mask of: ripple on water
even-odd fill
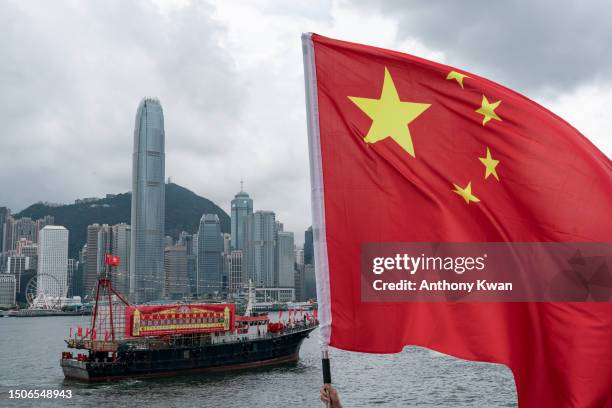
[[[298,364],[235,373],[189,376],[155,380],[129,380],[99,384],[85,384],[64,380],[57,362],[70,326],[87,326],[87,318],[75,317],[46,317],[0,319],[0,406],[14,407],[31,406],[27,402],[3,399],[7,388],[65,388],[73,390],[74,398],[68,401],[48,401],[43,406],[58,407],[143,406],[147,408],[176,407],[184,408],[199,407],[239,408],[248,407],[320,407],[319,390],[321,381],[320,358],[316,332],[304,342]],[[466,362],[423,348],[407,347],[403,352],[391,355],[373,355],[331,350],[333,377],[345,406],[358,408],[371,406],[398,407],[416,406],[421,407],[516,407],[516,391],[510,370],[500,365]]]

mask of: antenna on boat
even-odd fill
[[[252,280],[253,279],[249,279],[248,289],[247,296],[247,304],[244,316],[251,316],[252,314],[252,309],[255,303],[255,293],[253,289]]]

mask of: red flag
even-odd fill
[[[106,254],[105,259],[105,260],[106,265],[113,266],[111,267],[116,267],[120,265],[120,257],[116,255],[108,254]]]
[[[278,318],[279,320],[279,322],[282,318],[283,313],[283,309],[280,309]]]
[[[601,407],[612,403],[612,303],[460,303],[366,303],[360,297],[361,244],[376,242],[612,242],[612,166],[610,160],[569,124],[542,107],[511,90],[476,75],[394,51],[339,41],[313,34],[303,36],[307,93],[317,285],[322,340],[337,348],[369,353],[396,353],[406,345],[422,346],[465,359],[501,363],[510,367],[515,377],[520,407]]]
[[[77,331],[77,336],[79,337],[83,337],[82,328],[83,327],[78,326]]]

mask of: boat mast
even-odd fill
[[[252,314],[252,309],[255,303],[255,292],[254,292],[251,279],[249,279],[248,289],[247,296],[247,304],[244,316],[251,316]]]

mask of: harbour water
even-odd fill
[[[0,407],[60,406],[83,407],[117,407],[136,406],[168,408],[213,407],[323,407],[318,398],[321,379],[317,331],[302,345],[299,364],[222,374],[210,374],[151,380],[129,380],[111,383],[87,384],[64,380],[59,364],[59,359],[70,327],[87,326],[90,317],[63,316],[58,317],[0,318]],[[332,375],[345,407],[517,407],[516,391],[510,370],[504,366],[463,361],[420,348],[408,347],[402,353],[391,355],[372,355],[332,350]],[[35,390],[64,389],[72,391],[72,399],[36,400],[9,399],[9,390]]]

